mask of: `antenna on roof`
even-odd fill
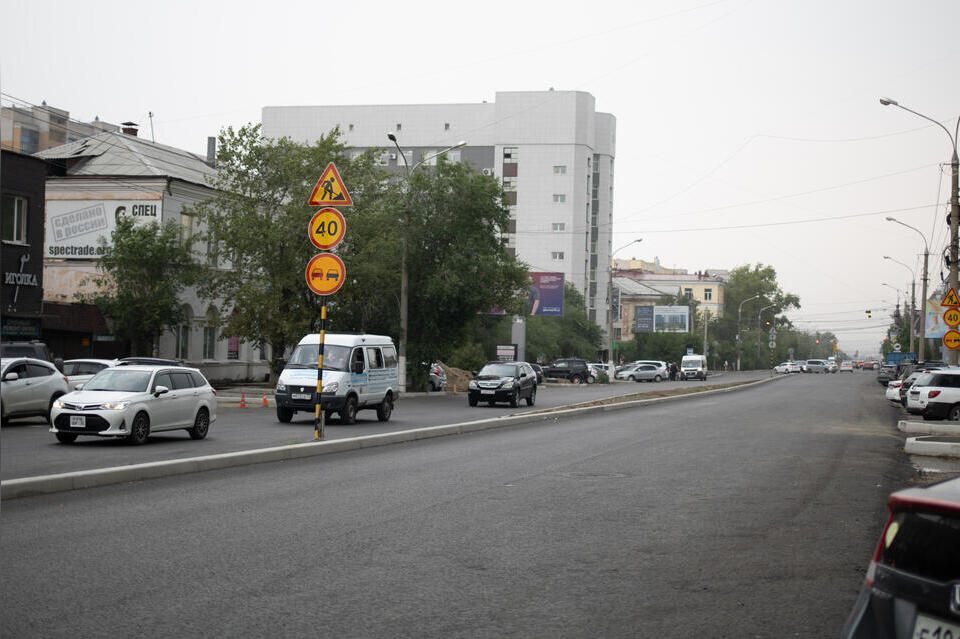
[[[153,121],[153,112],[149,110],[148,115],[148,116],[150,120],[151,134],[151,138],[152,142],[155,142],[154,128]]]

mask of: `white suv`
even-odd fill
[[[925,420],[936,419],[948,419],[952,421],[960,421],[960,369],[955,368],[931,371],[923,374],[918,377],[910,388],[907,395],[907,407],[909,412],[922,415]]]
[[[15,357],[0,359],[0,378],[2,386],[2,399],[0,399],[0,415],[4,424],[10,418],[40,416],[50,419],[50,410],[55,400],[69,391],[66,377],[50,362],[33,358]]]

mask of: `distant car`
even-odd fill
[[[482,401],[493,405],[498,402],[503,403],[509,403],[511,407],[518,407],[520,399],[525,399],[528,407],[535,404],[537,388],[536,373],[527,362],[488,362],[468,384],[468,403],[472,408]]]
[[[960,477],[954,479],[924,487],[910,488],[893,493],[887,500],[889,517],[880,535],[873,557],[869,563],[859,595],[845,623],[841,636],[845,639],[868,637],[939,638],[960,637],[960,552],[956,552],[960,527]]]
[[[774,372],[780,374],[786,374],[790,372],[790,367],[788,362],[784,362],[779,364],[774,367]]]
[[[800,362],[791,361],[787,363],[788,367],[788,373],[799,373],[803,372]]]
[[[848,372],[853,373],[853,362],[848,360],[840,363],[839,372]]]
[[[666,378],[668,374],[665,368],[661,368],[654,364],[640,364],[632,371],[631,375],[635,381],[640,382],[646,381],[659,383]]]
[[[900,387],[903,382],[901,379],[894,379],[889,382],[885,391],[885,398],[890,401],[898,404],[901,402],[900,393]]]
[[[806,361],[804,372],[811,373],[826,373],[828,364],[825,360],[815,359],[810,359]]]
[[[625,380],[630,381],[636,381],[636,377],[633,373],[640,364],[632,364],[625,366],[618,369],[615,375],[615,379]]]
[[[51,362],[27,357],[0,358],[0,385],[2,389],[0,396],[0,419],[4,425],[11,418],[42,416],[50,421],[51,408],[55,400],[69,391],[67,379]]]
[[[895,376],[896,366],[894,365],[888,365],[884,364],[880,369],[877,375],[877,381],[882,385],[886,386],[889,381]]]
[[[106,368],[97,374],[79,391],[74,391],[57,399],[53,404],[51,415],[51,431],[61,443],[73,443],[79,435],[124,438],[135,444],[145,443],[151,433],[185,428],[193,440],[206,438],[211,423],[216,420],[217,394],[199,370],[185,367],[129,365]]]
[[[116,365],[117,360],[101,359],[71,359],[63,362],[63,373],[67,378],[70,391],[76,390],[77,386],[85,383],[101,370]]]
[[[582,359],[574,358],[564,358],[557,360],[551,365],[543,367],[543,377],[548,378],[565,379],[575,384],[595,382],[594,376],[586,361]],[[587,378],[594,378],[593,380]]]

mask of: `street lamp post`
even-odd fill
[[[932,122],[944,130],[950,140],[952,146],[951,171],[951,187],[949,223],[950,227],[950,248],[949,285],[956,292],[958,285],[958,258],[960,254],[958,247],[958,229],[960,229],[960,185],[960,155],[958,155],[958,133],[960,133],[960,118],[958,118],[954,133],[951,135],[950,131],[938,121],[901,105],[895,100],[884,97],[879,102],[885,106],[892,105]],[[948,365],[955,367],[958,363],[958,351],[954,349],[947,349]]]
[[[915,285],[916,275],[912,268],[906,264],[895,259],[889,256],[883,256],[883,259],[892,261],[906,268],[910,271],[912,276],[911,285],[911,291],[910,326],[910,342],[909,349],[911,353],[914,352],[915,341],[914,340],[914,329],[915,319],[914,315],[915,309]],[[923,361],[921,357],[919,361]]]
[[[919,234],[923,240],[925,245],[922,279],[922,286],[919,322],[919,340],[918,361],[922,362],[925,361],[925,348],[926,310],[929,252],[929,245],[923,233],[916,228],[900,221],[892,217],[886,217],[886,221],[891,221],[913,230]]]
[[[410,213],[409,201],[405,201],[403,209],[403,218],[401,234],[401,280],[400,303],[400,342],[398,352],[399,375],[398,384],[401,393],[405,393],[407,389],[406,382],[406,369],[408,322],[408,280],[407,257],[408,246],[407,237]],[[393,133],[388,133],[387,137],[396,147],[404,162],[405,170],[406,186],[409,191],[411,177],[414,171],[426,162],[461,147],[466,145],[465,140],[422,159],[411,167],[408,162],[405,154],[401,148],[396,137]]]
[[[737,338],[737,365],[736,367],[737,371],[741,371],[741,331],[742,309],[744,303],[762,297],[758,294],[744,300],[739,304],[738,311]]]
[[[614,300],[613,295],[613,282],[614,260],[615,255],[624,249],[634,244],[642,242],[642,238],[627,243],[611,253],[610,258],[608,293],[609,300],[608,305],[609,310],[608,313],[609,317],[608,328],[608,350],[610,362],[615,364],[614,355],[614,340],[613,335],[614,331],[613,327],[614,321],[613,304]],[[614,379],[611,373],[609,378]]]

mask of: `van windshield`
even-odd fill
[[[285,368],[298,369],[316,369],[318,362],[319,344],[301,344],[295,348]],[[324,370],[341,371],[346,371],[349,359],[351,348],[346,346],[325,344],[324,349]]]
[[[681,366],[685,366],[696,367],[701,365],[702,361],[699,357],[684,357],[681,362]]]

